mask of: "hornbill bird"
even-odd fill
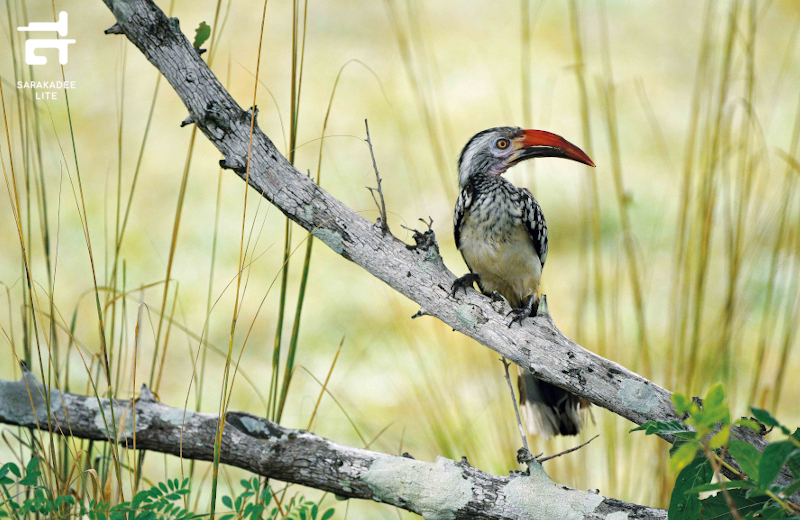
[[[458,164],[460,190],[454,214],[455,242],[471,272],[453,282],[452,295],[477,283],[482,292],[495,298],[502,296],[511,305],[514,316],[509,325],[537,315],[540,297],[539,290],[542,271],[548,253],[548,234],[544,216],[539,204],[527,189],[517,187],[500,176],[511,167],[525,160],[537,157],[558,157],[577,161],[593,167],[594,163],[584,152],[558,135],[538,130],[525,130],[515,127],[499,127],[482,131],[471,138],[461,153]],[[529,433],[549,437],[555,435],[576,435],[583,425],[581,409],[588,407],[588,402],[557,387],[536,379],[525,368],[518,381],[520,398]]]

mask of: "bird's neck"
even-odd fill
[[[469,183],[473,190],[479,192],[485,192],[500,189],[507,191],[513,191],[517,189],[513,184],[501,176],[496,176],[485,173],[480,173],[473,176]]]

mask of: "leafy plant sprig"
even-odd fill
[[[650,421],[630,431],[643,431],[648,435],[672,435],[676,440],[670,451],[670,470],[678,473],[669,506],[669,520],[774,519],[800,515],[800,509],[786,499],[800,489],[800,430],[792,431],[780,423],[766,410],[751,407],[752,419],[742,418],[732,422],[730,411],[725,401],[725,389],[720,383],[709,390],[702,402],[677,393],[671,397],[677,413],[686,418],[681,421],[662,422]],[[787,438],[771,443],[762,453],[750,444],[731,437],[731,427],[738,426],[760,431],[760,423],[769,428],[777,428]],[[786,486],[774,482],[785,464],[793,474],[793,481]],[[739,479],[728,481],[722,477],[722,467]],[[741,471],[733,467],[724,460],[726,454],[736,461]]]
[[[132,499],[115,505],[103,500],[78,501],[72,494],[54,496],[50,489],[40,483],[42,474],[38,468],[40,460],[33,456],[25,468],[21,468],[11,461],[0,468],[0,518],[11,518],[15,520],[25,520],[38,517],[66,519],[77,517],[92,520],[186,520],[205,517],[182,508],[183,496],[190,494],[189,479],[172,479],[136,493]],[[220,516],[220,520],[275,520],[279,515],[278,505],[269,508],[273,496],[268,486],[259,491],[258,478],[240,480],[243,490],[238,496],[222,496],[222,502],[229,510]],[[292,520],[329,520],[335,513],[333,508],[328,509],[320,517],[317,503],[305,499],[302,495],[292,499],[283,509],[281,517]],[[13,486],[20,486],[24,490],[16,494],[11,493]],[[20,497],[27,497],[20,502]]]

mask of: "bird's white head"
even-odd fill
[[[471,138],[461,153],[458,164],[459,170],[459,183],[462,188],[476,175],[499,176],[519,162],[536,157],[558,157],[573,160],[594,167],[594,163],[581,149],[555,134],[539,130],[524,130],[518,127],[498,127],[482,131]]]

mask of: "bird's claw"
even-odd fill
[[[513,314],[515,315],[508,324],[509,329],[515,323],[521,323],[525,318],[530,317],[526,313],[525,307],[520,309],[512,309],[512,311],[507,314],[507,317]]]
[[[513,309],[507,314],[507,317],[514,314],[514,316],[508,325],[509,329],[515,323],[521,323],[526,317],[534,317],[538,314],[539,300],[531,297],[525,307]]]
[[[529,464],[538,457],[533,456],[531,452],[525,447],[523,447],[518,450],[517,455],[517,462],[520,464]]]
[[[506,300],[500,293],[496,291],[491,292],[486,295],[490,297],[492,302],[505,302]]]
[[[459,289],[463,289],[463,290],[466,295],[468,287],[472,287],[473,283],[480,280],[480,276],[474,273],[468,273],[463,276],[458,278],[452,283],[451,290],[451,295],[454,299]]]

